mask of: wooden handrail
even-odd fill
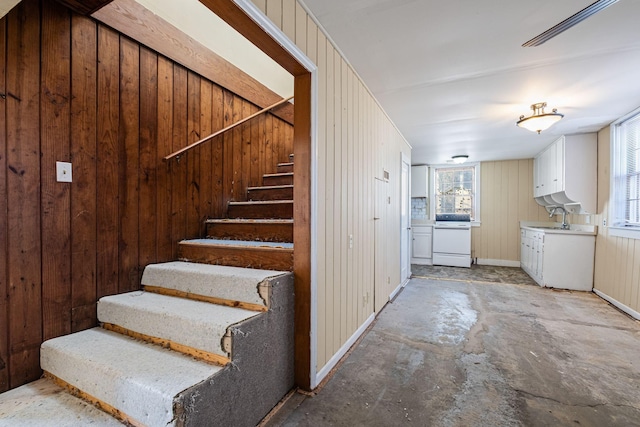
[[[240,125],[268,111],[289,101],[295,97],[292,96],[281,100],[269,106],[234,123],[222,129],[217,131],[212,134],[193,143],[163,158],[164,162],[176,157],[180,156],[187,151],[203,143]]]

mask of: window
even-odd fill
[[[471,221],[479,221],[478,198],[478,187],[477,183],[478,173],[478,165],[465,165],[463,166],[450,166],[434,167],[433,179],[434,187],[433,198],[434,214],[440,214],[445,213],[470,214]]]
[[[625,237],[640,238],[640,109],[612,124],[611,153],[612,170],[611,189],[611,225],[613,234]]]

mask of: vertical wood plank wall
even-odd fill
[[[598,192],[597,215],[592,216],[591,222],[598,226],[598,234],[596,240],[596,251],[594,281],[594,288],[635,311],[640,313],[640,240],[609,236],[608,227],[602,227],[602,218],[608,218],[610,191],[610,126],[598,132]],[[576,215],[570,217],[570,222],[577,222]]]
[[[544,208],[535,202],[533,196],[533,159],[482,162],[480,168],[481,173],[480,180],[480,227],[472,227],[472,257],[493,262],[509,261],[516,262],[520,260],[520,238],[519,221],[550,221]]]
[[[205,217],[224,217],[228,200],[246,200],[245,187],[261,185],[262,173],[275,172],[277,163],[287,161],[293,146],[293,126],[272,115],[266,115],[204,145],[175,162],[163,163],[162,157],[258,109],[240,97],[92,19],[76,15],[57,3],[25,0],[0,21],[0,93],[5,94],[0,101],[0,392],[40,377],[39,350],[42,340],[95,326],[97,298],[138,288],[141,271],[147,264],[175,259],[178,240],[201,236]],[[56,182],[56,161],[70,161],[73,165],[73,184]]]
[[[410,156],[410,148],[350,66],[296,0],[254,0],[255,5],[295,43],[318,67],[318,203],[317,220],[318,227],[317,254],[317,354],[317,371],[321,370],[359,328],[374,312],[374,245],[385,245],[386,259],[377,262],[384,262],[385,285],[382,294],[375,297],[386,301],[389,295],[400,283],[400,175],[401,151]],[[385,234],[374,239],[373,207],[375,193],[374,178],[383,178],[383,170],[389,171],[388,193],[391,199],[385,223]],[[353,235],[353,248],[349,248],[349,235]]]

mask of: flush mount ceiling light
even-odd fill
[[[542,131],[547,129],[555,123],[564,117],[564,115],[557,112],[557,109],[553,109],[551,113],[545,113],[544,109],[547,105],[545,101],[541,103],[537,103],[530,105],[533,112],[532,116],[528,117],[521,115],[519,120],[516,123],[517,126],[527,129],[533,132],[537,132],[538,134]]]
[[[452,158],[453,162],[457,164],[461,164],[465,162],[468,158],[470,156],[466,155],[454,155],[456,156],[452,156]]]

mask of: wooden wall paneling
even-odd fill
[[[269,106],[283,98],[269,89],[255,79],[193,39],[134,0],[119,0],[91,15],[102,22],[189,69],[263,108]],[[229,9],[237,10],[236,4],[216,1],[203,1],[202,3],[223,18]],[[285,105],[274,113],[293,124],[293,108]],[[246,14],[242,13],[241,29],[257,28],[257,26]],[[270,38],[270,48],[282,55],[285,49]],[[289,59],[289,67],[298,70],[302,68],[294,60]]]
[[[304,52],[308,52],[307,43],[307,20],[308,16],[306,12],[302,6],[297,2],[295,2],[295,42],[298,47]]]
[[[158,174],[164,174],[163,165],[158,155],[158,55],[146,47],[140,47],[140,76],[139,80],[140,88],[140,101],[139,162],[138,180],[139,184],[139,259],[138,264],[142,269],[147,265],[158,261],[158,191]]]
[[[324,320],[326,325],[325,330],[326,335],[324,361],[323,365],[330,360],[336,349],[335,345],[338,338],[335,337],[334,322],[335,316],[339,315],[334,305],[336,288],[335,273],[335,256],[334,252],[335,232],[335,151],[336,147],[334,110],[336,97],[335,90],[334,61],[333,48],[327,39],[326,41],[325,56],[326,66],[324,75],[326,76],[326,109],[325,126],[327,150],[325,163],[326,167],[325,194],[325,210],[327,219],[326,226],[326,262],[325,266],[326,276],[326,281],[320,285],[326,288],[325,309],[322,313],[324,317],[320,317],[320,321]]]
[[[231,172],[232,178],[232,188],[231,199],[235,201],[240,201],[244,200],[243,195],[243,181],[242,171],[243,159],[242,155],[243,145],[243,139],[242,130],[243,126],[238,126],[229,132],[233,137],[231,146],[232,154]],[[243,100],[235,95],[234,97],[233,110],[231,115],[232,119],[231,123],[234,123],[242,119],[243,109]]]
[[[341,110],[342,110],[341,87],[341,58],[337,51],[332,50],[334,58],[333,66],[334,68],[334,105],[333,116],[335,133],[334,134],[335,147],[334,154],[334,172],[333,193],[334,203],[333,222],[334,226],[333,231],[333,249],[334,265],[332,283],[334,290],[333,297],[334,311],[332,320],[333,324],[333,333],[332,354],[336,352],[340,347],[342,341],[340,324],[343,321],[342,316],[341,297],[342,298],[341,266],[343,258],[341,241],[342,241],[341,231],[342,211],[341,197],[342,187],[342,131]]]
[[[268,0],[266,6],[267,6],[266,13],[267,16],[277,27],[282,28],[282,0]]]
[[[266,4],[267,0],[254,0],[252,1],[256,6],[260,10],[265,14],[266,14]]]
[[[186,219],[186,237],[190,238],[201,237],[201,231],[204,227],[203,220],[203,216],[201,216],[200,193],[200,188],[201,172],[200,167],[202,146],[189,151],[185,157],[188,171],[187,182]],[[187,144],[190,144],[200,139],[202,134],[200,128],[200,98],[201,78],[189,70],[187,78],[187,134],[188,132]]]
[[[296,40],[296,0],[281,0],[282,3],[281,8],[282,17],[281,26],[282,30],[289,39],[295,42]],[[270,2],[269,5],[270,8]]]
[[[274,141],[273,126],[274,116],[270,114],[263,115],[264,121],[264,169],[265,173],[269,173],[268,171],[273,170],[274,159],[273,150]]]
[[[316,209],[317,223],[317,260],[317,311],[316,318],[317,322],[316,337],[316,364],[313,368],[317,371],[326,363],[326,339],[327,331],[325,317],[327,306],[327,289],[326,285],[327,277],[327,253],[326,249],[327,239],[327,158],[327,131],[324,125],[326,123],[327,97],[326,68],[326,40],[317,40],[317,60],[318,72],[317,76],[318,80],[317,127],[317,148],[318,152],[317,163],[317,204]]]
[[[8,280],[7,261],[8,255],[7,232],[8,217],[7,208],[8,201],[7,194],[7,151],[6,118],[6,100],[0,100],[0,393],[9,389],[9,339],[8,335],[9,329],[9,319]],[[7,43],[6,30],[7,18],[0,19],[0,93],[6,93],[6,49]]]
[[[214,139],[200,146],[200,171],[199,194],[200,198],[199,205],[201,210],[200,213],[198,236],[205,237],[205,225],[204,220],[208,217],[212,215],[213,209],[212,199],[213,193],[214,171],[216,167],[212,159],[213,146],[218,142]],[[205,79],[201,79],[200,90],[200,104],[199,108],[200,116],[200,134],[203,136],[209,135],[213,133],[212,126],[212,83]]]
[[[120,226],[119,263],[120,267],[119,292],[133,291],[139,287],[139,271],[138,267],[139,253],[139,220],[138,216],[139,208],[139,185],[138,180],[139,156],[139,102],[140,98],[139,87],[139,45],[128,38],[121,37],[120,44],[120,104],[119,147],[119,214]]]
[[[116,32],[102,25],[98,25],[97,100],[97,137],[96,170],[98,181],[96,192],[97,234],[100,240],[97,250],[97,298],[118,293],[119,269],[119,205],[117,201],[119,197],[119,170],[118,155],[120,110],[119,73],[120,37]]]
[[[353,75],[350,69],[347,69],[346,78],[347,76],[347,105],[346,114],[348,123],[350,124],[347,128],[347,165],[346,169],[347,177],[347,236],[347,289],[348,300],[347,309],[347,337],[351,336],[356,328],[355,316],[357,315],[356,296],[357,286],[355,272],[357,268],[355,252],[359,251],[358,238],[355,228],[354,216],[356,192],[355,187],[354,171],[355,167],[354,150],[355,141],[354,138],[354,128],[351,124],[356,123],[354,118],[353,79]],[[355,239],[355,245],[349,245],[349,238]]]
[[[634,266],[631,282],[632,290],[629,306],[635,310],[640,312],[640,240],[636,239],[634,241],[634,253],[633,262],[629,263]]]
[[[509,229],[513,227],[513,224],[509,215],[510,195],[510,191],[504,191],[505,188],[510,188],[509,169],[509,165],[510,161],[504,161],[499,163],[500,165],[500,178],[499,176],[500,187],[504,190],[500,192],[501,200],[500,209],[499,207],[500,215],[499,222],[495,224],[495,230],[501,230],[500,237],[500,249],[497,253],[497,259],[509,259],[508,249],[509,245]]]
[[[249,138],[250,144],[250,160],[251,176],[248,185],[251,186],[257,186],[261,185],[261,180],[263,172],[261,166],[260,158],[261,148],[260,143],[261,141],[259,133],[259,125],[261,117],[256,117],[249,122],[250,128],[250,134]],[[253,114],[260,110],[255,105],[251,104],[249,113]],[[275,168],[274,170],[270,172],[276,172]]]
[[[173,203],[172,180],[175,176],[174,172],[179,166],[177,161],[165,162],[158,160],[173,152],[173,64],[168,58],[158,55],[157,70],[158,74],[157,81],[158,88],[157,103],[157,150],[156,158],[157,166],[157,183],[156,214],[158,247],[157,252],[158,260],[171,260],[174,256],[174,244],[172,231],[173,211]]]
[[[271,146],[272,150],[272,157],[271,164],[269,168],[270,170],[274,170],[275,165],[279,162],[282,156],[282,152],[284,149],[283,144],[284,146],[280,125],[280,121],[275,117],[273,117],[271,130],[272,136],[272,142]],[[295,162],[295,156],[294,158],[294,164]]]
[[[212,206],[213,204],[212,216],[218,218],[224,217],[226,213],[226,201],[223,195],[223,187],[224,155],[223,151],[224,145],[224,136],[218,136],[210,142],[212,150],[212,162],[211,166],[212,172]],[[224,93],[222,88],[214,84],[212,87],[212,130],[222,129],[225,124],[225,116]]]
[[[246,188],[251,185],[251,147],[252,143],[251,138],[251,121],[249,121],[240,126],[240,133],[241,137],[239,146],[241,158],[241,167],[240,180],[241,186],[238,193],[240,200],[247,200]],[[239,119],[250,116],[252,112],[251,104],[244,99],[242,102],[242,111]]]
[[[84,15],[88,15],[97,10],[103,7],[109,3],[114,0],[85,0],[81,1],[77,0],[56,0],[60,3],[64,5],[72,10]]]
[[[520,235],[519,222],[520,217],[518,209],[518,196],[521,184],[518,179],[518,160],[508,161],[507,179],[508,193],[508,204],[506,208],[508,213],[507,246],[506,252],[502,254],[503,259],[519,260],[518,256],[520,249],[520,243],[519,239]]]
[[[172,195],[171,206],[171,226],[173,250],[173,257],[177,257],[177,242],[186,237],[186,207],[185,203],[187,198],[187,169],[188,161],[184,156],[179,160],[171,162],[171,191]],[[187,95],[188,75],[187,71],[184,67],[174,64],[173,71],[173,114],[172,137],[172,151],[175,151],[187,145],[188,141],[188,114]]]
[[[56,182],[56,161],[70,162],[71,158],[70,145],[71,60],[71,21],[69,11],[55,3],[47,2],[42,4],[41,97],[41,138],[42,154],[41,177],[42,198],[41,202],[42,234],[42,292],[43,340],[66,334],[71,333],[71,247],[70,194],[71,184]]]
[[[223,196],[222,205],[226,217],[228,202],[233,200],[234,172],[234,154],[233,150],[234,142],[234,131],[228,131],[223,136],[223,150],[222,148],[223,160],[222,166],[223,172],[223,180],[222,184],[223,188]],[[223,92],[223,126],[226,127],[230,125],[234,122],[234,104],[235,100],[233,94],[225,90]]]
[[[255,129],[256,135],[251,137],[257,141],[258,155],[257,176],[261,176],[267,172],[266,165],[266,148],[267,144],[265,124],[266,124],[266,114],[263,114],[255,119]],[[258,181],[257,185],[261,185],[261,181]]]
[[[8,62],[6,68],[6,122],[8,147],[7,154],[8,245],[7,268],[9,292],[9,308],[10,388],[34,380],[40,376],[39,363],[39,348],[42,341],[41,282],[40,195],[40,141],[39,120],[32,119],[39,116],[40,102],[40,16],[39,1],[25,0],[7,15],[7,54]]]
[[[340,57],[341,86],[339,89],[342,98],[341,102],[343,107],[340,110],[342,124],[340,128],[342,132],[341,141],[341,186],[339,194],[341,198],[341,228],[339,242],[340,242],[342,258],[340,274],[341,294],[341,340],[340,344],[344,343],[349,338],[348,323],[350,307],[349,306],[348,289],[351,284],[348,281],[348,273],[349,269],[348,258],[349,249],[348,244],[349,225],[348,221],[349,211],[349,179],[348,172],[349,164],[348,151],[350,144],[348,132],[350,127],[348,116],[349,101],[348,96],[348,70],[346,62]]]
[[[72,282],[72,332],[85,329],[96,325],[96,253],[97,249],[96,226],[96,133],[97,119],[96,115],[97,103],[96,95],[97,55],[97,26],[92,19],[73,14],[71,23],[73,52],[71,66],[71,86],[72,90],[71,109],[71,154],[73,165],[73,175],[74,181],[71,185],[71,210]]]

